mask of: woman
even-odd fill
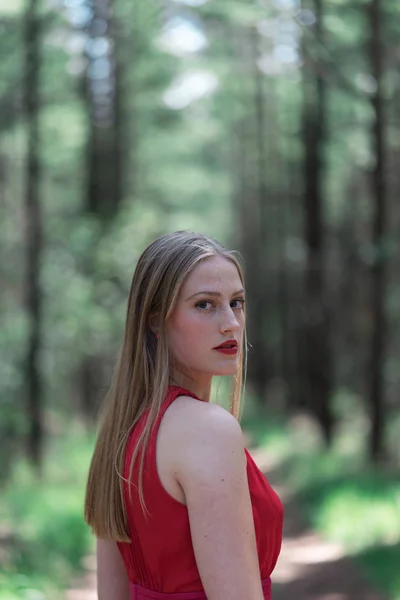
[[[245,295],[243,273],[235,254],[206,236],[181,231],[161,237],[151,244],[140,257],[134,275],[129,297],[123,345],[108,395],[89,474],[86,494],[85,517],[97,537],[98,600],[203,600],[254,600],[271,599],[270,576],[280,552],[282,525],[282,505],[244,447],[243,435],[238,422],[245,337]],[[209,402],[212,379],[216,375],[234,376],[229,411]]]

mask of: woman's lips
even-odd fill
[[[215,348],[215,350],[223,354],[228,355],[236,355],[238,351],[238,347],[236,346],[234,347],[225,347]]]
[[[238,352],[238,344],[236,340],[232,339],[233,340],[228,340],[224,342],[218,346],[214,348],[217,351],[226,355],[236,355]]]

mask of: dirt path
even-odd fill
[[[337,543],[325,541],[313,531],[306,526],[298,510],[297,503],[286,488],[276,481],[275,469],[267,455],[261,450],[253,450],[252,454],[257,464],[266,475],[283,502],[285,511],[283,544],[281,554],[273,574],[273,600],[389,600],[372,589],[352,560],[346,554],[344,549]]]
[[[72,584],[70,588],[66,593],[65,600],[97,600],[96,581],[96,560],[95,556],[88,556],[85,561],[85,572],[81,577],[76,579]]]
[[[340,545],[324,541],[314,532],[307,529],[300,516],[295,501],[284,487],[275,481],[274,468],[265,452],[257,450],[251,450],[252,455],[262,471],[266,473],[269,480],[279,494],[285,507],[284,537],[281,555],[273,575],[273,600],[389,600],[382,595],[372,590],[362,575]],[[65,600],[97,600],[96,588],[95,557],[88,557],[86,564],[86,574],[76,581],[66,593]]]

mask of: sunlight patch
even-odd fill
[[[23,0],[0,0],[0,16],[8,16],[17,15],[23,12],[24,4]]]
[[[177,77],[163,95],[163,101],[169,108],[177,110],[183,109],[199,99],[209,96],[218,88],[218,80],[215,74],[209,71],[203,70],[193,70],[184,73]]]
[[[176,56],[184,56],[188,54],[192,54],[204,50],[208,45],[206,37],[198,26],[189,19],[178,16],[169,20],[166,24],[161,35],[159,37],[157,43],[162,50]]]

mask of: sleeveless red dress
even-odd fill
[[[165,411],[178,396],[186,395],[202,401],[191,392],[178,386],[170,386],[163,404],[146,453],[143,475],[143,491],[150,517],[143,514],[135,484],[138,480],[139,462],[135,461],[131,482],[132,496],[130,501],[128,483],[124,482],[124,494],[132,543],[117,543],[131,583],[131,599],[202,600],[206,600],[192,545],[187,507],[172,497],[164,488],[159,478],[156,463],[156,440],[158,428]],[[247,473],[255,526],[255,530],[261,577],[265,599],[271,599],[271,586],[270,577],[279,556],[282,538],[283,507],[280,501],[246,449]],[[128,440],[125,457],[124,478],[128,479],[130,463],[137,440],[145,425],[146,412],[135,426]]]

